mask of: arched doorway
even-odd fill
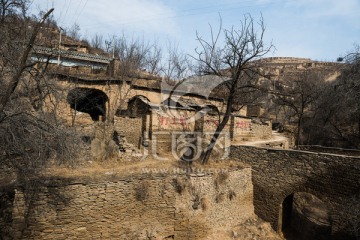
[[[283,201],[280,207],[279,224],[279,231],[285,239],[294,240],[322,240],[329,239],[331,234],[331,220],[328,208],[325,203],[315,196],[309,193],[303,192],[298,192],[287,196]]]
[[[67,96],[67,101],[70,105],[71,108],[77,111],[87,113],[90,115],[93,121],[99,121],[101,115],[102,117],[102,121],[105,121],[106,111],[106,103],[109,100],[107,95],[102,91],[97,89],[77,87],[71,90],[70,90]]]
[[[151,108],[152,103],[150,101],[147,97],[141,95],[137,95],[133,97],[128,101],[128,113],[130,117],[140,117],[145,115],[148,114]]]

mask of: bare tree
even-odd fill
[[[123,79],[133,76],[140,72],[146,72],[154,76],[160,76],[170,80],[181,80],[189,75],[191,71],[190,59],[188,55],[179,51],[177,47],[172,44],[169,44],[166,51],[156,42],[150,42],[140,38],[130,37],[124,34],[120,36],[112,36],[105,40],[105,45],[103,49],[111,55],[120,59],[120,74]],[[96,47],[99,37],[92,39],[92,46]]]
[[[5,18],[11,15],[15,15],[20,13],[24,14],[26,12],[29,1],[30,0],[1,0],[0,3],[0,16],[1,22],[5,21]]]
[[[356,125],[357,131],[354,135],[357,137],[359,144],[360,140],[360,46],[356,44],[354,50],[345,57],[346,62],[348,65],[348,67],[343,69],[343,70],[338,87],[343,90],[344,99],[347,103],[349,107],[348,111],[351,122]]]
[[[161,63],[163,56],[163,50],[159,45],[157,42],[154,42],[151,46],[150,52],[147,55],[145,62],[145,69],[151,74],[156,75],[160,73],[161,71]]]
[[[11,96],[14,92],[20,80],[22,74],[27,67],[29,67],[27,64],[27,60],[33,44],[34,44],[36,37],[37,34],[41,26],[46,19],[51,13],[54,9],[50,9],[44,16],[41,20],[35,27],[30,39],[21,55],[21,57],[19,61],[15,66],[16,66],[15,71],[6,89],[0,98],[0,115],[3,115],[3,112],[5,107]]]
[[[359,82],[360,78],[360,48],[355,45],[355,49],[341,59],[344,63],[341,70],[341,74],[338,79],[328,85],[320,103],[321,110],[321,114],[318,114],[316,121],[320,123],[317,128],[322,130],[317,135],[317,141],[321,141],[322,144],[332,146],[352,148],[360,148],[360,86]]]
[[[141,70],[145,70],[153,74],[158,74],[161,67],[160,65],[160,61],[162,58],[162,51],[157,43],[152,43],[148,42],[143,39],[139,38],[130,38],[123,34],[124,35],[114,38],[114,50],[115,56],[119,58],[121,62],[120,71],[131,75]]]
[[[75,23],[70,27],[72,28],[67,29],[67,31],[66,32],[69,37],[77,40],[80,40],[81,36],[80,31],[80,26],[76,23]]]
[[[44,110],[43,103],[48,100],[52,100],[49,96],[53,83],[46,76],[46,69],[36,68],[36,64],[30,57],[33,47],[36,43],[39,30],[53,10],[49,10],[38,22],[29,18],[20,9],[13,12],[21,11],[17,14],[12,13],[3,17],[3,21],[0,25],[0,83],[2,87],[0,91],[0,156],[1,178],[7,177],[17,185],[23,187],[26,207],[24,229],[26,228],[26,222],[31,212],[32,203],[44,182],[44,169],[52,162],[62,163],[74,158],[75,141],[71,132],[63,127],[57,120],[54,112]],[[9,183],[5,181],[0,185]]]
[[[102,49],[103,47],[104,42],[103,40],[103,36],[98,34],[96,34],[91,38],[90,42],[92,47],[94,48],[98,48]]]
[[[303,129],[304,122],[306,118],[313,118],[316,112],[318,105],[317,101],[321,98],[325,83],[324,79],[317,72],[313,71],[306,70],[295,75],[290,76],[282,82],[281,86],[277,90],[275,102],[279,107],[283,107],[284,114],[287,121],[291,123],[294,122],[296,123],[296,131],[295,133],[296,145],[303,144],[301,137],[301,133]]]
[[[220,26],[218,32],[214,33],[211,27],[211,40],[207,41],[197,33],[197,39],[201,47],[196,49],[196,56],[192,57],[197,61],[199,69],[199,73],[203,75],[214,75],[224,79],[226,88],[228,89],[228,93],[225,98],[226,102],[226,108],[221,120],[217,127],[208,147],[203,153],[201,162],[205,165],[208,161],[213,148],[221,132],[229,121],[235,101],[235,97],[239,91],[254,89],[258,88],[257,82],[259,73],[258,69],[254,61],[263,57],[273,49],[272,43],[266,45],[264,41],[265,25],[262,17],[256,23],[248,13],[241,22],[239,30],[234,27],[227,29],[223,29],[220,20]]]
[[[167,56],[162,65],[161,72],[164,78],[168,81],[173,80],[177,81],[182,80],[189,76],[192,71],[192,65],[190,57],[186,54],[180,51],[179,51],[178,47],[173,44],[169,43],[167,50]]]

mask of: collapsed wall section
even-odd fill
[[[114,122],[115,130],[119,135],[119,137],[125,137],[127,142],[135,146],[135,147],[139,147],[140,142],[142,138],[142,129],[143,121],[141,117],[136,117],[132,118],[128,117],[114,117]]]

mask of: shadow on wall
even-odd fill
[[[23,184],[16,186],[9,186],[5,189],[0,189],[0,239],[27,239],[28,236],[33,236],[36,232],[40,234],[37,230],[43,228],[47,223],[37,217],[40,212],[41,213],[56,218],[56,212],[66,207],[71,201],[72,197],[67,193],[62,192],[57,183],[67,181],[70,179],[57,179],[53,181],[49,179],[39,178],[34,178],[23,183]],[[39,202],[46,203],[41,205]],[[47,219],[46,221],[51,221],[51,219]]]

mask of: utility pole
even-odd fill
[[[277,107],[276,103],[274,104],[275,112],[276,122],[278,119]],[[273,83],[273,91],[275,94],[276,90],[276,81],[274,78]]]
[[[57,64],[59,67],[60,63],[61,51],[61,45],[62,35],[62,31],[64,31],[64,28],[63,30],[60,26],[59,29],[59,35],[60,33],[59,39],[58,54],[58,59]]]
[[[113,60],[115,57],[115,36],[113,36],[113,43],[112,56]]]

